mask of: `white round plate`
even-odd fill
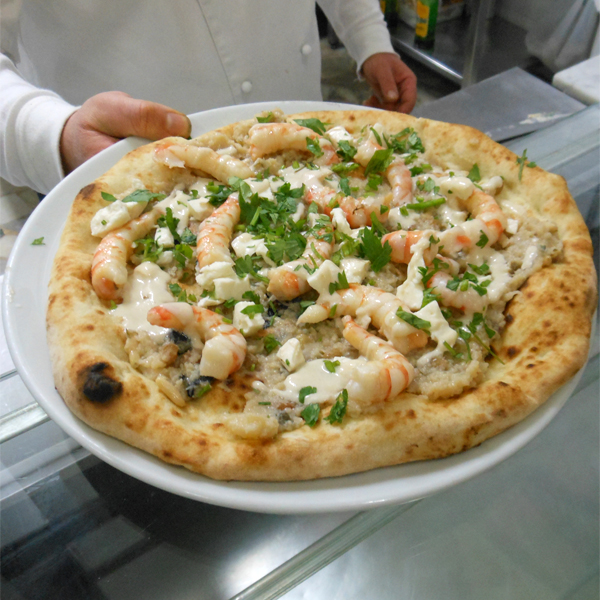
[[[48,285],[53,258],[59,246],[60,234],[72,202],[80,189],[104,173],[129,151],[145,143],[141,138],[130,138],[116,144],[97,155],[65,178],[39,205],[23,227],[8,261],[2,293],[2,312],[9,349],[18,371],[29,390],[49,416],[68,434],[90,452],[116,468],[147,483],[179,495],[220,506],[266,513],[307,513],[365,509],[411,501],[435,493],[466,480],[489,469],[514,453],[537,435],[555,416],[574,390],[579,377],[574,378],[524,421],[473,449],[447,458],[378,469],[353,475],[312,481],[281,483],[216,481],[163,462],[118,440],[90,428],[71,413],[55,389],[46,338],[45,321]],[[310,110],[357,110],[358,106],[317,102],[276,102],[226,107],[192,115],[193,136],[253,116],[263,110],[279,107],[288,114]],[[42,237],[45,245],[31,245],[33,240]]]

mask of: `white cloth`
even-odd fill
[[[188,114],[221,106],[271,100],[320,100],[320,48],[314,0],[205,0],[169,2],[158,0],[53,0],[49,2],[23,0],[2,26],[2,52],[13,60],[0,58],[0,175],[15,185],[24,185],[46,193],[63,177],[59,153],[60,134],[67,117],[88,98],[102,91],[119,90],[138,98],[159,102]],[[319,4],[360,69],[365,59],[377,52],[394,52],[377,0],[319,0]],[[16,0],[2,0],[13,8]]]

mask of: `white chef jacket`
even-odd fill
[[[63,177],[59,151],[60,136],[67,117],[88,98],[102,91],[121,90],[137,98],[155,101],[187,113],[233,104],[277,100],[321,100],[320,76],[321,58],[314,0],[101,0],[19,0],[18,15],[3,11],[2,52],[7,56],[0,56],[0,175],[15,185],[24,185],[46,193]],[[377,0],[318,0],[320,5],[359,68],[367,57],[378,52],[394,52]]]

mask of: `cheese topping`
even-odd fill
[[[167,288],[170,278],[168,274],[155,264],[150,262],[144,262],[135,268],[125,285],[123,302],[114,309],[113,314],[122,319],[123,325],[127,330],[145,331],[156,339],[163,339],[167,330],[161,327],[151,325],[147,320],[147,313],[154,306],[173,301],[173,297]]]
[[[327,368],[325,359],[318,359],[307,362],[295,372],[287,376],[281,389],[276,391],[287,400],[298,402],[301,390],[308,387],[316,388],[315,392],[308,395],[304,398],[304,405],[315,403],[320,404],[334,400],[355,376],[356,367],[366,362],[366,358],[351,359],[344,357],[334,357],[329,362],[333,365],[339,361],[339,365],[335,366],[333,372]]]

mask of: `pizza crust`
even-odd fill
[[[83,188],[74,202],[63,233],[51,276],[47,321],[48,338],[57,389],[70,409],[88,425],[169,462],[215,479],[276,481],[313,479],[342,475],[406,462],[444,457],[470,448],[520,422],[559,389],[585,364],[596,301],[596,281],[590,236],[563,179],[537,167],[525,169],[519,182],[517,156],[472,128],[410,117],[402,114],[368,111],[342,113],[310,112],[289,118],[320,118],[323,122],[343,124],[351,132],[376,121],[397,131],[412,126],[425,143],[425,156],[448,168],[467,170],[477,161],[482,173],[502,175],[505,185],[498,198],[520,204],[524,194],[535,212],[555,224],[564,247],[559,259],[531,276],[505,310],[507,326],[492,346],[502,361],[492,360],[481,386],[449,399],[435,401],[405,393],[379,411],[344,420],[342,425],[305,427],[285,432],[270,440],[252,441],[235,437],[225,425],[228,415],[242,411],[252,382],[236,373],[228,390],[217,387],[208,397],[179,409],[164,396],[155,383],[132,368],[124,348],[125,334],[91,288],[90,265],[98,242],[90,233],[89,223],[96,211],[105,205],[100,192],[124,193],[135,178],[151,191],[170,191],[176,183],[191,183],[200,173],[186,172],[174,177],[173,172],[153,160],[154,142],[132,151],[99,180]],[[195,143],[217,147],[232,135],[246,132],[251,123],[246,121],[200,137]],[[92,401],[89,396],[90,385],[98,396]]]

